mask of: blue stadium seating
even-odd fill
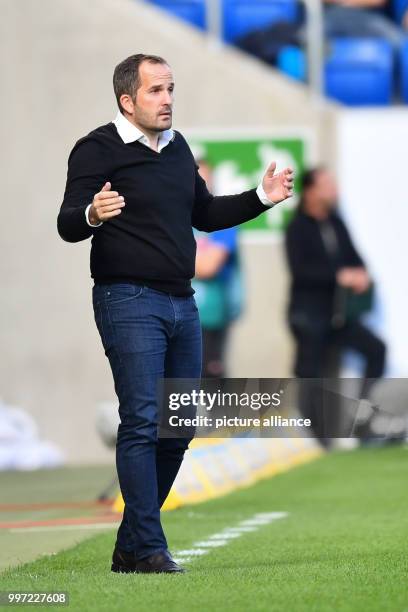
[[[206,30],[206,23],[205,0],[150,0],[150,2],[170,12],[174,15],[194,25],[203,30]]]
[[[277,60],[277,67],[283,72],[292,78],[298,80],[305,81],[306,79],[307,66],[306,57],[304,51],[298,47],[290,45],[286,45],[280,51]]]
[[[338,38],[330,41],[330,54],[325,64],[325,89],[326,95],[346,104],[357,106],[362,105],[386,105],[391,103],[393,79],[393,60],[392,49],[389,43],[383,39],[363,38]]]
[[[408,8],[408,0],[393,0],[393,13],[396,21],[400,23],[403,16],[403,15]]]
[[[408,37],[402,46],[401,53],[401,94],[404,102],[408,103]]]
[[[219,0],[223,2],[223,26],[224,40],[227,42],[231,42],[253,30],[265,28],[267,26],[280,21],[293,22],[297,19],[298,8],[296,0]]]

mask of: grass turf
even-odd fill
[[[0,575],[0,590],[49,591],[69,591],[70,609],[82,611],[97,610],[202,611],[206,610],[315,612],[406,612],[408,608],[407,570],[408,514],[408,456],[406,447],[397,447],[332,454],[249,488],[209,502],[162,515],[171,551],[190,547],[192,543],[260,512],[287,511],[289,516],[236,539],[187,565],[188,573],[181,575],[118,575],[110,573],[110,557],[115,537],[114,531],[95,536],[68,550],[7,571]]]
[[[95,516],[97,510],[93,507],[65,507],[64,502],[82,502],[96,499],[105,488],[114,475],[115,465],[108,466],[80,466],[22,472],[16,471],[0,472],[0,522],[14,522],[28,520],[37,521],[88,516]],[[0,529],[0,572],[7,567],[36,559],[40,554],[53,553],[72,546],[96,532],[93,528],[77,530],[58,530],[50,532],[13,533],[6,529]],[[3,504],[22,504],[19,510],[12,508],[6,509]],[[30,504],[46,504],[41,508],[35,508]],[[52,506],[53,502],[62,506]]]

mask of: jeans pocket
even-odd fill
[[[143,285],[139,285],[131,283],[119,283],[117,284],[107,285],[104,292],[104,300],[107,306],[113,306],[122,304],[131,301],[140,297],[143,293],[145,288]]]

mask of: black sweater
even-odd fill
[[[191,151],[183,136],[177,131],[173,140],[158,153],[137,141],[127,144],[123,142],[112,122],[96,129],[76,143],[69,157],[66,188],[57,223],[60,236],[66,241],[77,242],[92,237],[90,264],[92,276],[96,283],[123,282],[136,282],[179,296],[193,294],[190,281],[194,275],[196,246],[192,227],[209,232],[237,225],[253,218],[268,209],[259,199],[254,188],[239,195],[215,197],[209,193],[204,181],[200,176]],[[126,204],[119,215],[94,228],[86,224],[85,209],[106,182],[110,180],[113,190],[124,196]]]
[[[334,296],[336,285],[336,271],[343,267],[352,267],[365,266],[354,246],[348,231],[344,223],[336,213],[331,213],[326,221],[322,223],[307,214],[300,212],[294,218],[288,228],[286,235],[286,252],[292,279],[291,287],[290,310],[294,311],[313,312],[322,316],[330,317],[332,313]],[[325,225],[334,236],[334,243],[330,249],[324,239]]]

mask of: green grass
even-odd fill
[[[115,537],[114,531],[93,537],[68,550],[7,571],[0,575],[0,590],[69,591],[70,609],[82,611],[95,610],[186,611],[191,612],[213,610],[287,612],[408,612],[408,493],[408,450],[402,447],[333,454],[217,500],[162,515],[171,551],[177,551],[190,546],[195,541],[252,516],[255,512],[288,511],[289,516],[245,535],[189,563],[186,575],[118,575],[110,573],[110,557]]]
[[[108,466],[86,466],[52,469],[37,470],[33,472],[0,472],[0,490],[1,504],[27,504],[57,502],[78,502],[95,500],[113,477],[115,469],[114,465]],[[5,529],[0,529],[0,571],[9,566],[32,560],[45,553],[53,553],[72,546],[96,532],[92,529],[86,530],[27,533],[12,533]],[[51,507],[47,509],[35,510],[31,508],[7,511],[0,505],[0,522],[31,520],[42,520],[95,515],[95,508],[59,508]]]

